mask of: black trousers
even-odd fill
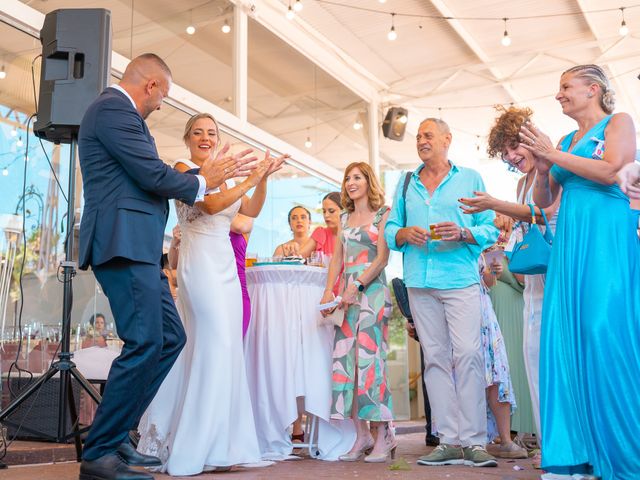
[[[120,339],[124,341],[122,352],[113,362],[109,373],[101,403],[96,412],[95,418],[85,443],[83,455],[84,460],[93,460],[116,450],[119,445],[128,440],[128,431],[136,427],[141,417],[151,402],[186,342],[186,336],[169,290],[168,282],[159,265],[140,263],[118,258],[93,268],[94,273],[109,301]]]

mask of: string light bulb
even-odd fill
[[[363,125],[359,118],[357,118],[353,125],[353,129],[356,130],[361,130],[363,127]]]
[[[379,0],[379,3],[383,4],[386,3],[386,0]]]
[[[190,22],[188,26],[187,26],[185,30],[187,34],[192,35],[195,33],[196,29],[194,25],[193,24],[192,14],[192,10],[190,10]]]
[[[299,12],[302,11],[303,7],[301,0],[296,0],[295,4],[293,6],[293,10],[294,8],[295,12]]]
[[[509,47],[510,46],[512,42],[507,29],[507,18],[503,18],[504,24],[504,31],[503,36],[501,40],[501,44],[505,47]]]
[[[2,171],[2,175],[4,176],[8,176],[9,172],[7,168],[4,168]]]
[[[5,68],[5,65],[3,64],[0,70],[0,80],[5,79],[7,75]]]
[[[289,4],[285,17],[289,20],[293,20],[295,16],[295,14],[294,9],[293,11],[290,1]]]
[[[21,147],[23,146],[23,142],[20,136],[18,140],[17,139],[16,145],[17,147]]]
[[[391,16],[392,19],[391,24],[391,28],[387,35],[388,40],[393,41],[397,39],[397,32],[395,31],[395,27],[394,23],[395,13],[392,13]]]
[[[11,137],[16,137],[18,134],[17,129],[14,127],[11,131],[10,133]]]
[[[622,36],[627,36],[629,33],[629,29],[627,25],[625,20],[624,13],[625,7],[620,7],[621,15],[622,18],[621,23],[619,30],[619,34]]]
[[[312,142],[310,138],[310,136],[307,136],[306,140],[304,144],[304,146],[308,149],[312,147]]]
[[[225,19],[223,26],[221,27],[221,31],[226,34],[230,32],[231,30],[231,28],[227,20]]]

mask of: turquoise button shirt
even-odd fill
[[[479,173],[474,170],[457,166],[450,162],[451,169],[431,196],[419,178],[419,174],[424,165],[420,165],[413,173],[406,194],[406,211],[402,193],[405,177],[401,176],[395,195],[393,205],[385,227],[385,238],[390,249],[404,252],[404,280],[407,287],[418,288],[451,289],[464,288],[480,282],[478,261],[481,252],[496,242],[500,231],[493,224],[495,216],[494,211],[486,211],[474,214],[464,214],[459,207],[458,199],[464,197],[474,197],[473,191],[486,191]],[[446,221],[453,222],[469,230],[479,244],[473,245],[467,243],[436,240],[428,240],[426,245],[420,247],[406,243],[401,247],[396,244],[396,233],[406,226],[417,226],[429,230],[429,225]]]

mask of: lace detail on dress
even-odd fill
[[[204,215],[202,211],[198,207],[194,206],[190,206],[176,199],[175,203],[177,216],[180,224],[188,224],[192,223]]]
[[[137,448],[138,451],[148,455],[156,456],[161,460],[162,466],[149,469],[156,472],[162,472],[166,471],[166,466],[169,456],[169,437],[162,439],[154,423],[150,425],[145,425],[143,433],[141,429],[141,438]]]

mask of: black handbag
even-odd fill
[[[393,278],[391,282],[397,303],[399,309],[401,313],[407,320],[411,322],[413,321],[411,313],[407,290],[403,280],[399,278]]]
[[[413,323],[410,307],[407,289],[403,279],[399,278],[392,278],[392,286],[398,306],[402,315],[411,323]],[[406,194],[411,177],[412,172],[406,172],[405,178],[403,186],[402,197],[405,202],[405,219],[406,217]]]

